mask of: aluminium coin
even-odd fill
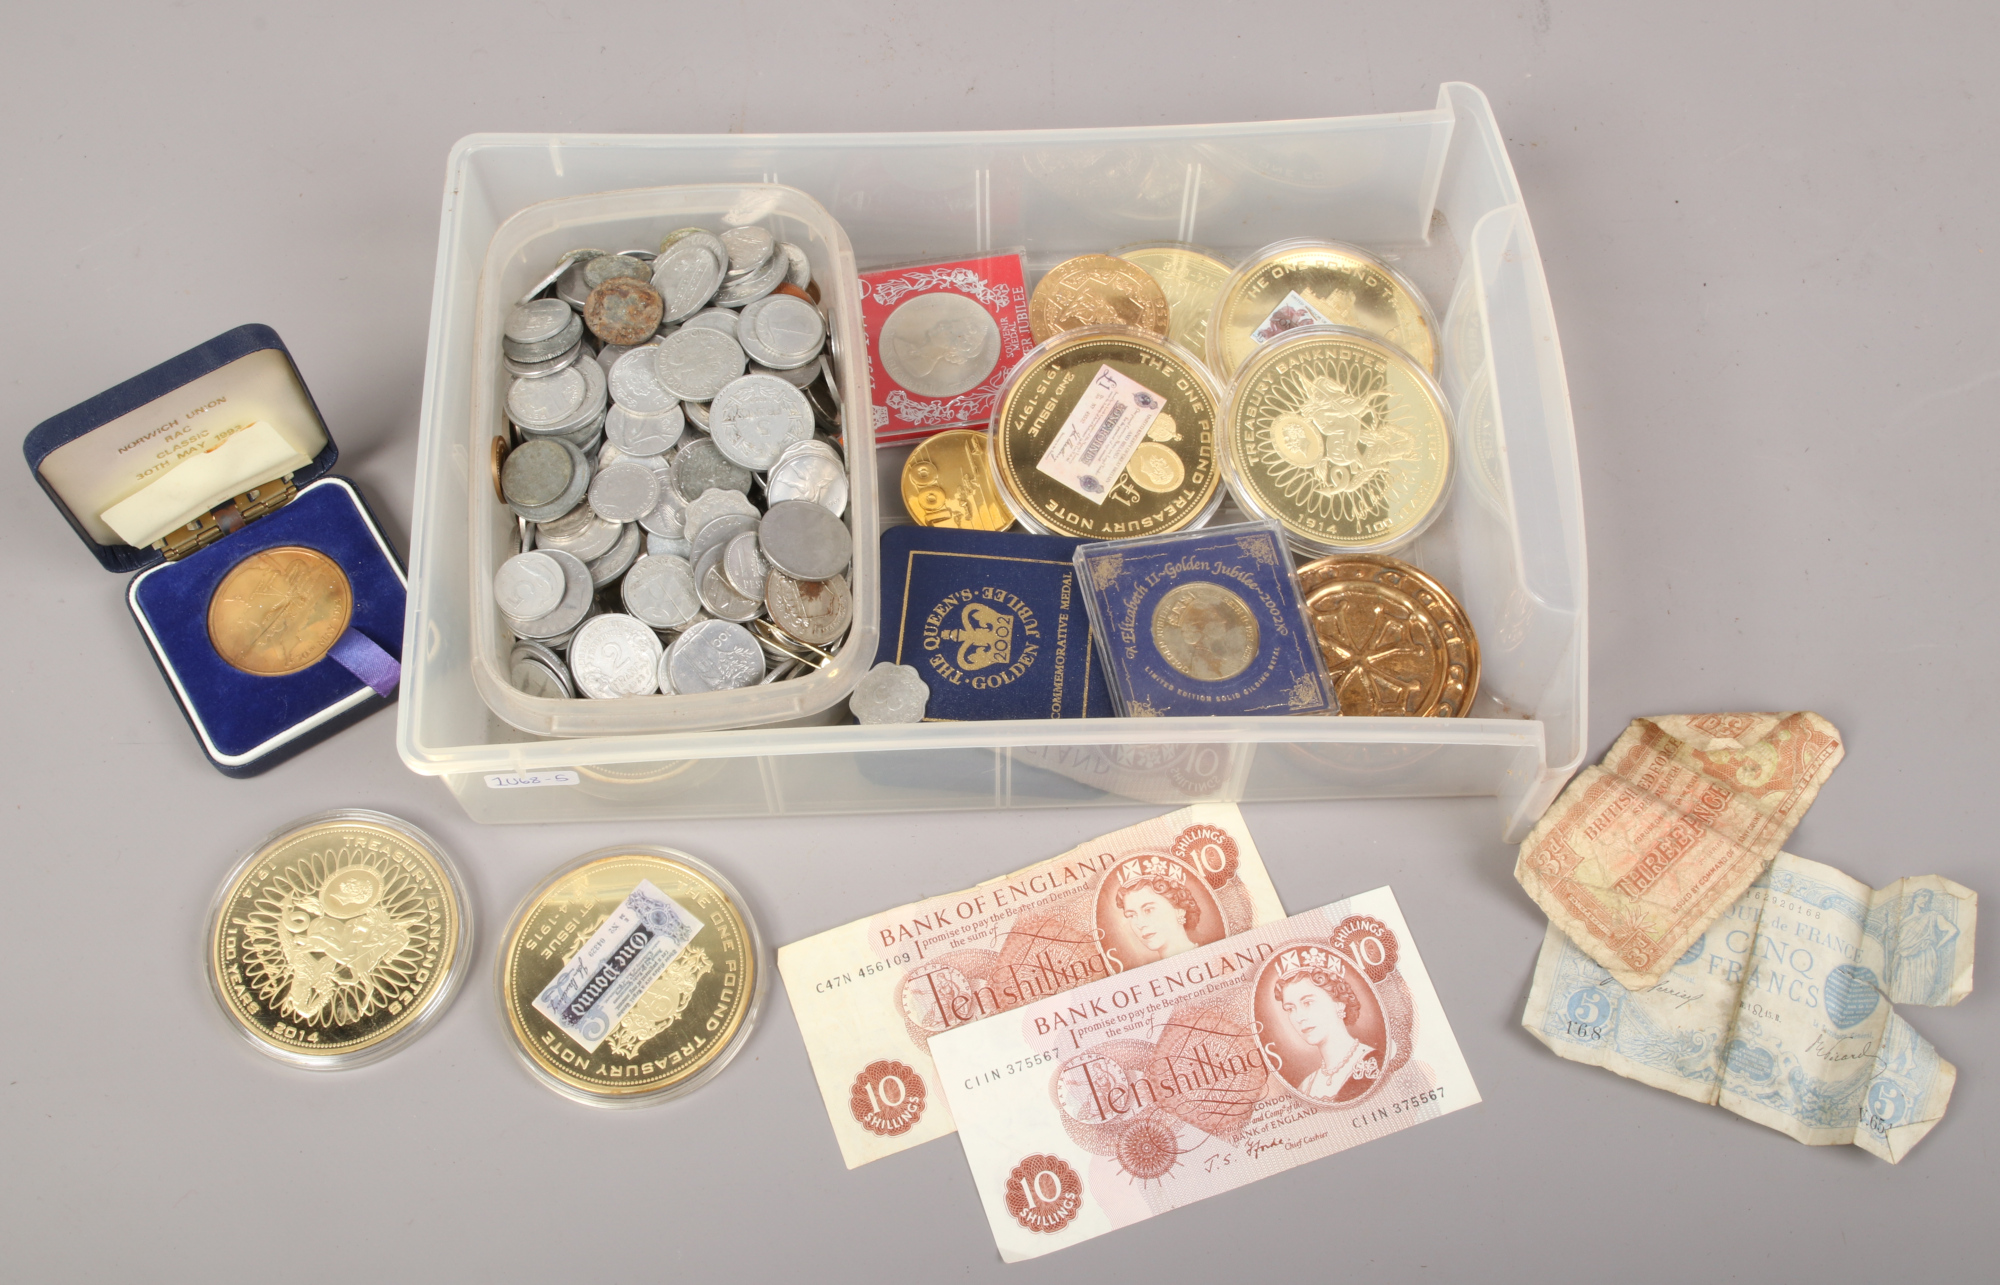
[[[689,424],[705,434],[709,428],[709,410],[707,402],[684,400],[682,406]]]
[[[700,613],[702,604],[697,593],[691,564],[684,558],[648,553],[637,561],[623,579],[621,590],[623,604],[631,615],[654,629],[679,629],[692,622]]]
[[[510,661],[509,677],[514,687],[528,696],[545,699],[574,699],[574,694],[568,683],[559,672],[537,659],[523,656]]]
[[[582,265],[582,282],[587,291],[593,292],[612,279],[628,279],[644,282],[650,279],[651,270],[648,264],[627,254],[620,253],[595,256]]]
[[[684,538],[670,537],[649,533],[646,539],[646,553],[653,555],[668,555],[691,561],[693,554],[691,542]]]
[[[572,457],[561,442],[547,439],[531,439],[514,448],[508,455],[502,467],[502,486],[508,502],[518,507],[539,508],[555,502],[570,487],[574,466]]]
[[[744,373],[747,359],[736,340],[719,331],[705,328],[684,328],[661,342],[654,351],[659,382],[676,396],[687,401],[709,401],[726,386]]]
[[[616,544],[622,529],[620,524],[602,518],[585,502],[577,505],[559,518],[537,524],[536,537],[539,549],[565,551],[585,562],[601,556]]]
[[[801,581],[773,569],[767,578],[764,593],[766,607],[772,620],[789,635],[800,641],[822,647],[836,643],[847,633],[852,622],[852,601],[848,583],[844,575],[836,575],[824,581]]]
[[[752,597],[741,594],[730,585],[721,564],[727,543],[717,543],[705,553],[698,553],[694,565],[698,594],[703,605],[710,614],[721,620],[747,623],[763,613],[762,595]]]
[[[629,460],[622,460],[596,473],[590,484],[588,501],[593,511],[606,520],[623,523],[633,523],[653,510],[659,501],[663,481],[652,467]]]
[[[594,587],[588,566],[574,555],[562,550],[549,549],[544,551],[562,566],[565,576],[564,596],[556,610],[532,622],[515,622],[513,628],[519,638],[537,640],[549,646],[558,645],[554,640],[566,637],[588,616],[594,604]]]
[[[695,499],[687,502],[683,512],[683,522],[689,538],[715,519],[726,514],[740,514],[749,516],[754,521],[762,515],[756,505],[740,492],[711,487]]]
[[[721,565],[725,577],[730,585],[738,594],[755,599],[761,599],[770,569],[759,548],[757,534],[752,530],[731,538],[725,547]]]
[[[714,519],[689,533],[689,537],[697,567],[704,555],[743,534],[756,532],[759,527],[759,516],[728,513]]]
[[[608,378],[609,395],[617,408],[621,408],[630,414],[646,416],[661,416],[678,411],[679,397],[660,382],[656,346],[649,344],[630,349],[612,366]]]
[[[651,283],[663,301],[663,322],[681,322],[703,309],[715,295],[723,280],[727,262],[726,252],[712,235],[697,231],[663,251],[654,262]]]
[[[560,605],[566,584],[562,566],[545,552],[525,552],[506,559],[495,574],[495,595],[500,611],[512,621],[534,621],[549,614]]]
[[[769,376],[745,375],[730,382],[715,395],[710,407],[710,431],[713,442],[729,460],[754,471],[769,470],[788,446],[811,439],[814,420],[804,394],[786,382]]]
[[[658,457],[678,444],[685,427],[685,416],[678,399],[669,398],[664,409],[658,412],[646,413],[622,404],[614,404],[607,412],[605,426],[607,440],[629,457]],[[646,378],[656,384],[652,370],[646,370]],[[612,381],[615,399],[617,382],[615,372]]]
[[[569,666],[580,693],[597,700],[651,695],[657,690],[656,668],[662,647],[651,627],[629,615],[612,613],[595,616],[579,629],[568,650]]]
[[[789,242],[780,242],[777,250],[786,256],[788,263],[787,281],[790,285],[803,289],[809,286],[812,280],[811,268],[807,254],[801,247]]]
[[[420,829],[389,815],[357,809],[325,813],[299,820],[264,839],[231,870],[214,899],[208,924],[207,969],[213,995],[236,1029],[261,1051],[300,1068],[347,1069],[387,1055],[422,1033],[448,1006],[469,965],[472,933],[470,907],[460,875],[442,848]]]
[[[773,504],[791,500],[808,500],[821,505],[837,516],[844,514],[849,496],[849,483],[844,463],[829,450],[812,448],[818,445],[816,439],[787,451],[771,468],[766,478],[765,491],[768,502]]]
[[[804,500],[793,500],[772,504],[759,525],[760,544],[771,565],[798,580],[824,580],[846,571],[852,559],[852,537],[842,520],[817,503]]]
[[[811,364],[822,352],[826,335],[825,319],[811,303],[789,295],[772,295],[743,309],[737,339],[752,359],[771,369],[794,370]]]
[[[714,295],[714,303],[726,307],[739,307],[766,296],[783,283],[790,268],[789,260],[781,256],[774,255],[760,267],[745,273],[735,280],[725,280]]]
[[[902,724],[922,722],[930,690],[916,668],[885,661],[877,664],[859,679],[849,699],[850,710],[859,722],[865,724]]]
[[[720,448],[707,436],[683,443],[674,455],[670,471],[670,481],[684,499],[694,499],[710,488],[736,491],[747,495],[755,477],[752,471],[726,458]]]
[[[751,634],[739,623],[715,619],[698,621],[685,629],[669,647],[669,668],[675,692],[685,694],[735,689],[758,684],[766,671],[764,655]]]
[[[728,229],[718,237],[728,254],[731,271],[738,273],[746,273],[764,266],[771,258],[778,245],[773,234],[761,226],[750,225]]]
[[[689,327],[715,329],[729,335],[732,339],[737,338],[739,315],[736,311],[727,308],[715,307],[700,312],[688,318],[682,325]]]
[[[546,378],[518,378],[510,387],[507,398],[507,415],[516,424],[525,428],[538,428],[565,424],[584,405],[588,386],[582,372],[573,367]]]
[[[611,550],[587,564],[594,588],[603,588],[625,573],[639,557],[645,534],[635,522],[621,525],[618,541]]]
[[[679,540],[685,538],[685,517],[686,503],[673,488],[669,474],[663,472],[659,500],[653,510],[639,518],[639,523],[649,536]]]
[[[877,347],[885,371],[900,387],[922,397],[947,399],[970,391],[992,375],[1001,353],[1001,334],[991,314],[974,300],[945,290],[915,296],[898,306],[881,325]]]
[[[581,360],[586,350],[582,341],[578,340],[554,357],[539,361],[522,361],[503,353],[502,364],[509,374],[518,378],[535,379],[548,377],[568,368]]]

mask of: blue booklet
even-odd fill
[[[1072,556],[1081,540],[1021,533],[896,526],[883,533],[881,547],[883,584],[880,650],[876,659],[915,667],[931,690],[924,721],[959,721],[1101,717],[1113,713],[1079,590]]]

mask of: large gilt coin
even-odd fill
[[[1003,385],[988,432],[993,468],[1006,503],[1023,525],[1033,532],[1094,539],[1160,534],[1200,526],[1221,500],[1216,436],[1222,399],[1207,372],[1182,352],[1152,335],[1127,329],[1099,328],[1062,335],[1030,352]],[[1101,495],[1087,495],[1037,467],[1107,368],[1139,385],[1162,403],[1120,472]]]
[[[347,628],[352,613],[352,595],[347,576],[330,557],[309,548],[289,546],[263,550],[244,559],[226,574],[211,596],[208,612],[208,634],[218,655],[234,668],[259,676],[281,676],[299,672],[322,659]]]
[[[1475,634],[1460,604],[1440,583],[1416,568],[1395,558],[1378,555],[1346,555],[1318,559],[1300,568],[1297,574],[1318,642],[1344,716],[1461,717],[1467,715],[1480,683],[1480,654]]]
[[[1232,272],[1227,264],[1190,246],[1171,244],[1129,246],[1119,251],[1117,256],[1141,267],[1155,280],[1169,301],[1169,339],[1200,359],[1207,360],[1207,328],[1216,298]]]
[[[1317,324],[1349,326],[1372,335],[1406,352],[1430,376],[1437,370],[1436,327],[1422,295],[1401,274],[1359,248],[1332,242],[1290,241],[1267,247],[1236,271],[1217,298],[1207,333],[1209,363],[1220,378],[1231,378],[1252,351],[1288,329]]]
[[[1293,546],[1318,554],[1386,551],[1414,539],[1440,511],[1448,490],[1452,460],[1450,412],[1433,382],[1400,350],[1361,332],[1343,328],[1314,328],[1281,337],[1257,351],[1239,373],[1232,394],[1224,431],[1231,492],[1247,512],[1279,521]]]
[[[1011,526],[1014,519],[999,495],[990,463],[987,439],[983,430],[956,429],[939,433],[921,442],[905,462],[901,477],[902,498],[910,518],[923,526],[999,531]]]
[[[576,1100],[597,1105],[645,1105],[693,1090],[718,1072],[741,1046],[753,1023],[763,987],[759,935],[740,898],[719,874],[687,855],[661,847],[624,847],[600,850],[562,868],[529,894],[517,911],[501,947],[498,969],[502,1004],[520,1057],[535,1075],[553,1089]],[[533,1006],[535,999],[643,880],[701,922],[701,926],[590,1051]]]
[[[456,869],[434,841],[410,824],[380,813],[351,809],[306,818],[267,838],[232,871],[213,903],[207,951],[212,992],[230,1020],[260,1051],[311,1069],[341,1069],[383,1057],[421,1032],[450,1002],[470,957],[470,913]]]
[[[1149,273],[1135,263],[1101,254],[1085,254],[1059,263],[1039,281],[1029,300],[1029,326],[1037,345],[1063,332],[1097,326],[1127,326],[1164,338],[1170,331],[1170,309],[1167,296]]]
[[[1256,616],[1247,603],[1233,590],[1211,582],[1195,581],[1179,584],[1160,597],[1152,615],[1153,642],[1164,660],[1186,677],[1205,682],[1223,681],[1242,673],[1259,655],[1260,632]]]

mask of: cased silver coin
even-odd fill
[[[895,309],[883,323],[877,346],[885,372],[909,393],[931,398],[951,398],[971,390],[992,374],[1001,352],[1001,334],[991,314],[972,299],[946,291],[915,296]]]

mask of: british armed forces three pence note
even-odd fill
[[[1977,897],[1959,884],[1936,876],[1905,878],[1878,891],[1826,865],[1781,852],[1768,872],[1694,942],[1655,987],[1630,992],[1551,924],[1541,952],[1522,1024],[1561,1057],[1598,1066],[1700,1102],[1715,1104],[1811,1145],[1851,1143],[1894,1163],[1928,1132],[1946,1110],[1957,1071],[1891,1009],[1891,1004],[1953,1005],[1971,991]]]
[[[962,1145],[1000,1252],[1008,1262],[1036,1257],[1471,1105],[1479,1096],[1392,893],[1385,887],[1119,974],[940,1035],[931,1044],[937,1075],[957,1119]]]
[[[1521,845],[1515,877],[1577,947],[1628,988],[1641,989],[1654,985],[1714,920],[1766,869],[1845,752],[1836,729],[1814,713],[1679,715],[1634,720],[1603,759],[1574,778]]]
[[[1233,805],[1202,804],[1131,826],[972,889],[926,898],[782,947],[777,961],[846,1164],[852,1168],[954,1131],[927,1049],[938,1034],[1083,983],[1208,946],[1234,933],[1282,918],[1284,913],[1240,814]]]

